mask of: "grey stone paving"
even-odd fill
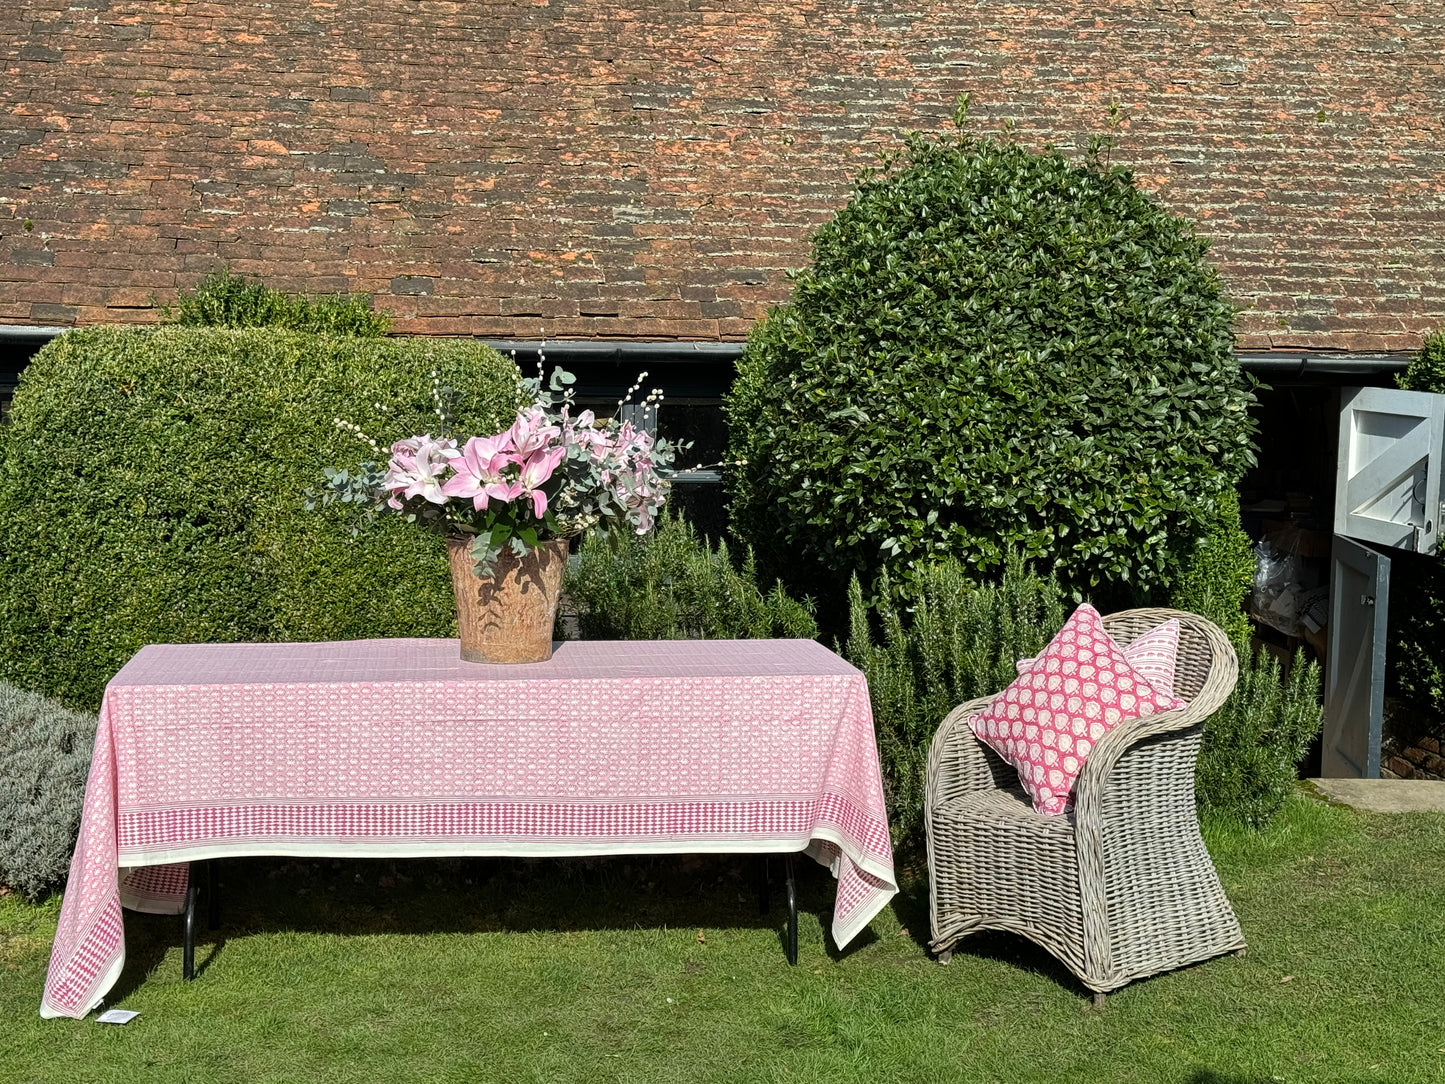
[[[1332,779],[1316,778],[1308,781],[1327,797],[1360,810],[1389,813],[1410,812],[1445,812],[1445,781],[1394,779]]]

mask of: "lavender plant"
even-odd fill
[[[0,883],[33,899],[63,885],[77,837],[96,724],[96,715],[70,710],[40,695],[0,681]]]

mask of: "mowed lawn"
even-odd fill
[[[913,862],[903,892],[857,945],[839,955],[822,937],[833,883],[821,867],[803,869],[800,967],[788,968],[781,949],[781,890],[768,917],[759,916],[751,860],[731,857],[573,861],[353,862],[240,859],[223,865],[223,927],[198,946],[199,980],[182,982],[179,919],[127,913],[128,968],[107,1003],[141,1012],[127,1027],[39,1018],[36,1012],[59,904],[0,900],[0,1082],[404,1081],[1122,1081],[1236,1084],[1277,1081],[1436,1081],[1445,1079],[1445,815],[1365,815],[1300,795],[1271,829],[1258,833],[1211,823],[1206,834],[1249,941],[1249,952],[1132,985],[1095,1010],[1086,992],[1045,954],[1013,936],[978,935],[944,967],[927,955],[927,883]]]

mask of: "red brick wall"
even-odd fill
[[[511,337],[741,338],[767,305],[787,297],[785,270],[806,261],[806,236],[845,200],[851,176],[904,128],[936,128],[966,90],[984,126],[1014,120],[1023,138],[1072,148],[1103,127],[1106,106],[1117,99],[1130,116],[1118,158],[1135,164],[1143,184],[1198,222],[1243,313],[1241,346],[1408,350],[1445,318],[1445,14],[1439,0],[1122,0],[1019,7],[990,2],[644,0],[630,9],[578,0],[361,0],[201,3],[188,0],[22,0],[0,23],[0,324],[154,320],[153,299],[167,300],[221,261],[289,290],[368,290],[400,315],[399,330]]]

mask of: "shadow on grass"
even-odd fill
[[[1269,1084],[1270,1080],[1275,1078],[1224,1073],[1205,1068],[1198,1070],[1186,1079],[1185,1084]]]
[[[1044,949],[1021,936],[1006,932],[985,930],[965,937],[953,946],[954,958],[970,957],[1001,962],[1013,967],[1051,980],[1087,998],[1092,998],[1092,993],[1060,962]],[[923,954],[932,959],[930,902],[926,860],[921,854],[913,854],[910,861],[900,861],[900,890],[890,904],[901,926]]]
[[[570,859],[323,859],[263,858],[222,860],[218,870],[220,927],[206,930],[204,894],[199,908],[196,953],[198,977],[221,954],[228,939],[263,932],[290,931],[355,935],[610,930],[642,928],[775,929],[782,958],[786,924],[786,899],[781,862],[773,858],[767,912],[760,911],[761,860],[749,855],[665,855]],[[127,960],[124,972],[107,1000],[114,1004],[137,986],[183,938],[181,917],[126,913]],[[800,856],[795,866],[801,941],[810,938],[811,918],[829,931],[836,884],[824,868]],[[825,937],[829,955],[838,960],[877,938],[868,930],[841,952]]]

